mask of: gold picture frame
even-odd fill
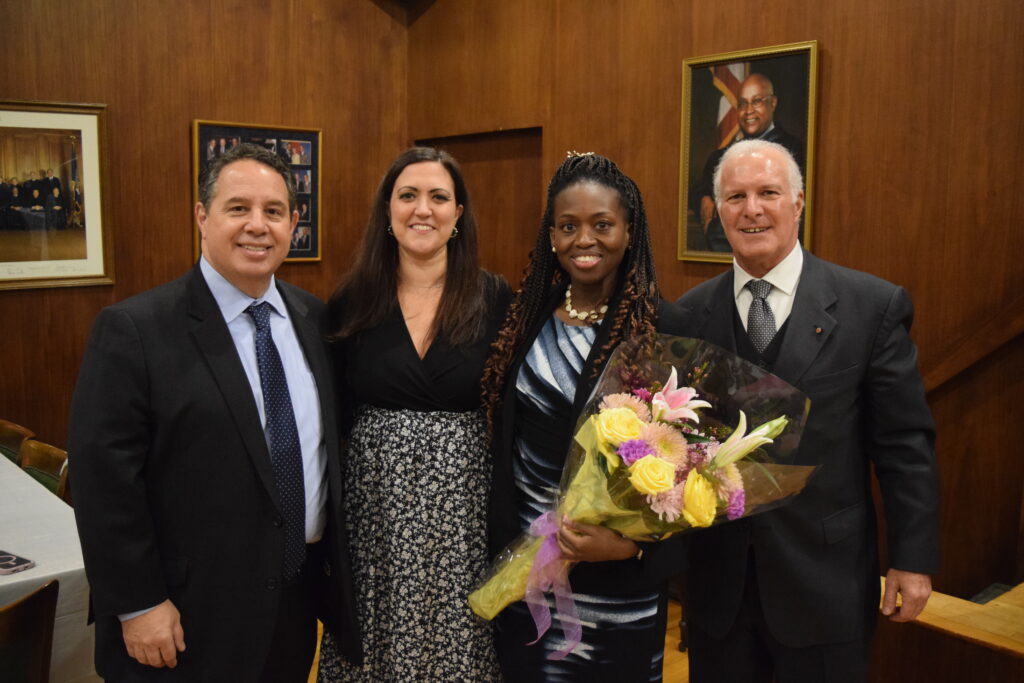
[[[321,205],[322,129],[316,129],[203,120],[194,120],[192,128],[194,206],[199,200],[199,178],[206,164],[238,142],[249,142],[262,145],[278,154],[292,170],[296,178],[299,219],[286,262],[317,262],[321,260],[323,236]],[[200,249],[199,226],[193,225],[193,257],[198,260]]]
[[[105,104],[20,101],[0,101],[0,290],[103,285],[114,284],[114,266],[112,232],[105,200],[108,175],[103,165],[105,154]]]
[[[685,59],[683,63],[681,135],[677,256],[679,260],[731,263],[732,254],[715,211],[710,182],[714,167],[726,148],[739,139],[754,137],[778,142],[792,152],[803,172],[805,201],[800,232],[801,243],[807,250],[811,248],[813,205],[818,48],[816,40]],[[745,87],[751,104],[740,94]],[[741,119],[740,107],[751,114]]]

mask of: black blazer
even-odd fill
[[[914,313],[907,291],[871,275],[833,265],[804,252],[804,265],[774,372],[810,397],[811,407],[797,458],[803,463],[821,465],[801,494],[787,507],[694,534],[690,537],[687,610],[688,618],[716,637],[724,635],[736,617],[747,567],[747,547],[752,544],[765,619],[775,637],[790,647],[854,640],[867,634],[875,623],[880,593],[876,520],[871,498],[870,468],[875,469],[886,510],[890,566],[902,570],[933,574],[938,568],[938,482],[933,448],[934,427],[916,364],[916,349],[908,334]],[[688,336],[699,337],[735,351],[733,269],[692,289],[677,302],[692,314]]]
[[[197,267],[177,280],[104,309],[96,319],[73,396],[69,435],[69,470],[96,624],[96,664],[100,675],[120,680],[201,681],[256,680],[262,670],[276,618],[282,571],[283,525],[271,462],[252,391],[221,312]],[[322,617],[336,635],[345,655],[356,660],[361,656],[340,499],[341,480],[332,373],[321,339],[322,302],[296,287],[276,281],[317,385],[326,447],[329,496],[325,534],[330,556],[323,568],[326,596]],[[155,669],[137,664],[126,655],[117,615],[154,606],[169,597],[181,613],[186,645],[175,669]]]
[[[554,290],[544,309],[549,315],[541,315],[514,357],[509,368],[502,401],[497,410],[494,427],[492,485],[489,510],[489,549],[493,557],[521,533],[517,514],[518,496],[513,473],[514,429],[516,414],[515,379],[529,349],[554,310],[564,299],[564,286]],[[672,575],[682,571],[684,544],[677,537],[658,543],[645,543],[642,559],[595,563],[581,563],[575,566],[570,576],[574,590],[602,594],[631,593],[644,588],[658,587]],[[590,353],[583,367],[572,410],[572,424],[563,449],[568,452],[574,432],[575,424],[583,410],[597,381],[593,368],[597,353],[609,339],[611,324],[610,315],[599,327]],[[685,327],[682,312],[670,302],[660,301],[658,309],[657,331],[669,334],[681,334]]]

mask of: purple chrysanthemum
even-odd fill
[[[726,515],[729,520],[734,520],[742,516],[745,511],[745,493],[744,488],[740,487],[729,492],[728,502],[726,510]]]
[[[638,460],[648,455],[654,455],[654,449],[646,441],[639,439],[633,439],[622,442],[618,447],[617,452],[622,459],[624,464],[628,467]]]
[[[709,462],[714,454],[711,450],[717,450],[718,442],[697,442],[688,444],[687,448],[688,462],[691,467],[699,467],[704,465]]]
[[[648,403],[652,400],[652,396],[651,392],[644,388],[638,388],[633,390],[632,394],[642,401]]]

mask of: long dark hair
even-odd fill
[[[555,199],[564,189],[582,182],[592,181],[615,190],[623,205],[630,228],[629,248],[619,268],[618,281],[610,302],[610,335],[592,365],[593,373],[599,373],[608,356],[619,342],[630,337],[654,332],[657,315],[657,304],[660,294],[657,286],[646,215],[641,195],[635,183],[610,160],[597,154],[584,154],[567,157],[548,184],[546,207],[527,269],[486,363],[482,380],[483,401],[492,428],[495,410],[503,394],[512,360],[539,318],[549,313],[546,307],[554,287],[560,286],[568,277],[550,248],[549,228],[554,224],[553,215]]]
[[[340,340],[381,324],[392,312],[397,300],[399,255],[396,240],[388,232],[389,220],[388,207],[397,178],[407,166],[422,162],[436,162],[442,164],[452,178],[456,203],[463,206],[463,213],[457,224],[458,233],[447,242],[447,267],[443,292],[430,335],[432,339],[442,335],[452,346],[474,342],[483,334],[485,319],[485,296],[487,275],[480,270],[477,243],[477,226],[469,195],[458,163],[449,153],[429,147],[411,147],[398,156],[385,174],[376,192],[371,212],[359,246],[355,263],[332,294],[329,304],[331,315],[331,339]]]

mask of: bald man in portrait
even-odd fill
[[[741,140],[759,139],[780,144],[790,152],[803,173],[806,173],[805,158],[805,146],[802,140],[785,130],[775,122],[774,116],[779,103],[772,81],[765,75],[753,72],[742,82],[736,107],[739,117],[740,131],[729,146]],[[714,172],[729,145],[711,152],[699,180],[690,194],[690,208],[697,214],[707,242],[707,251],[730,252],[731,249],[715,207],[712,183]]]

